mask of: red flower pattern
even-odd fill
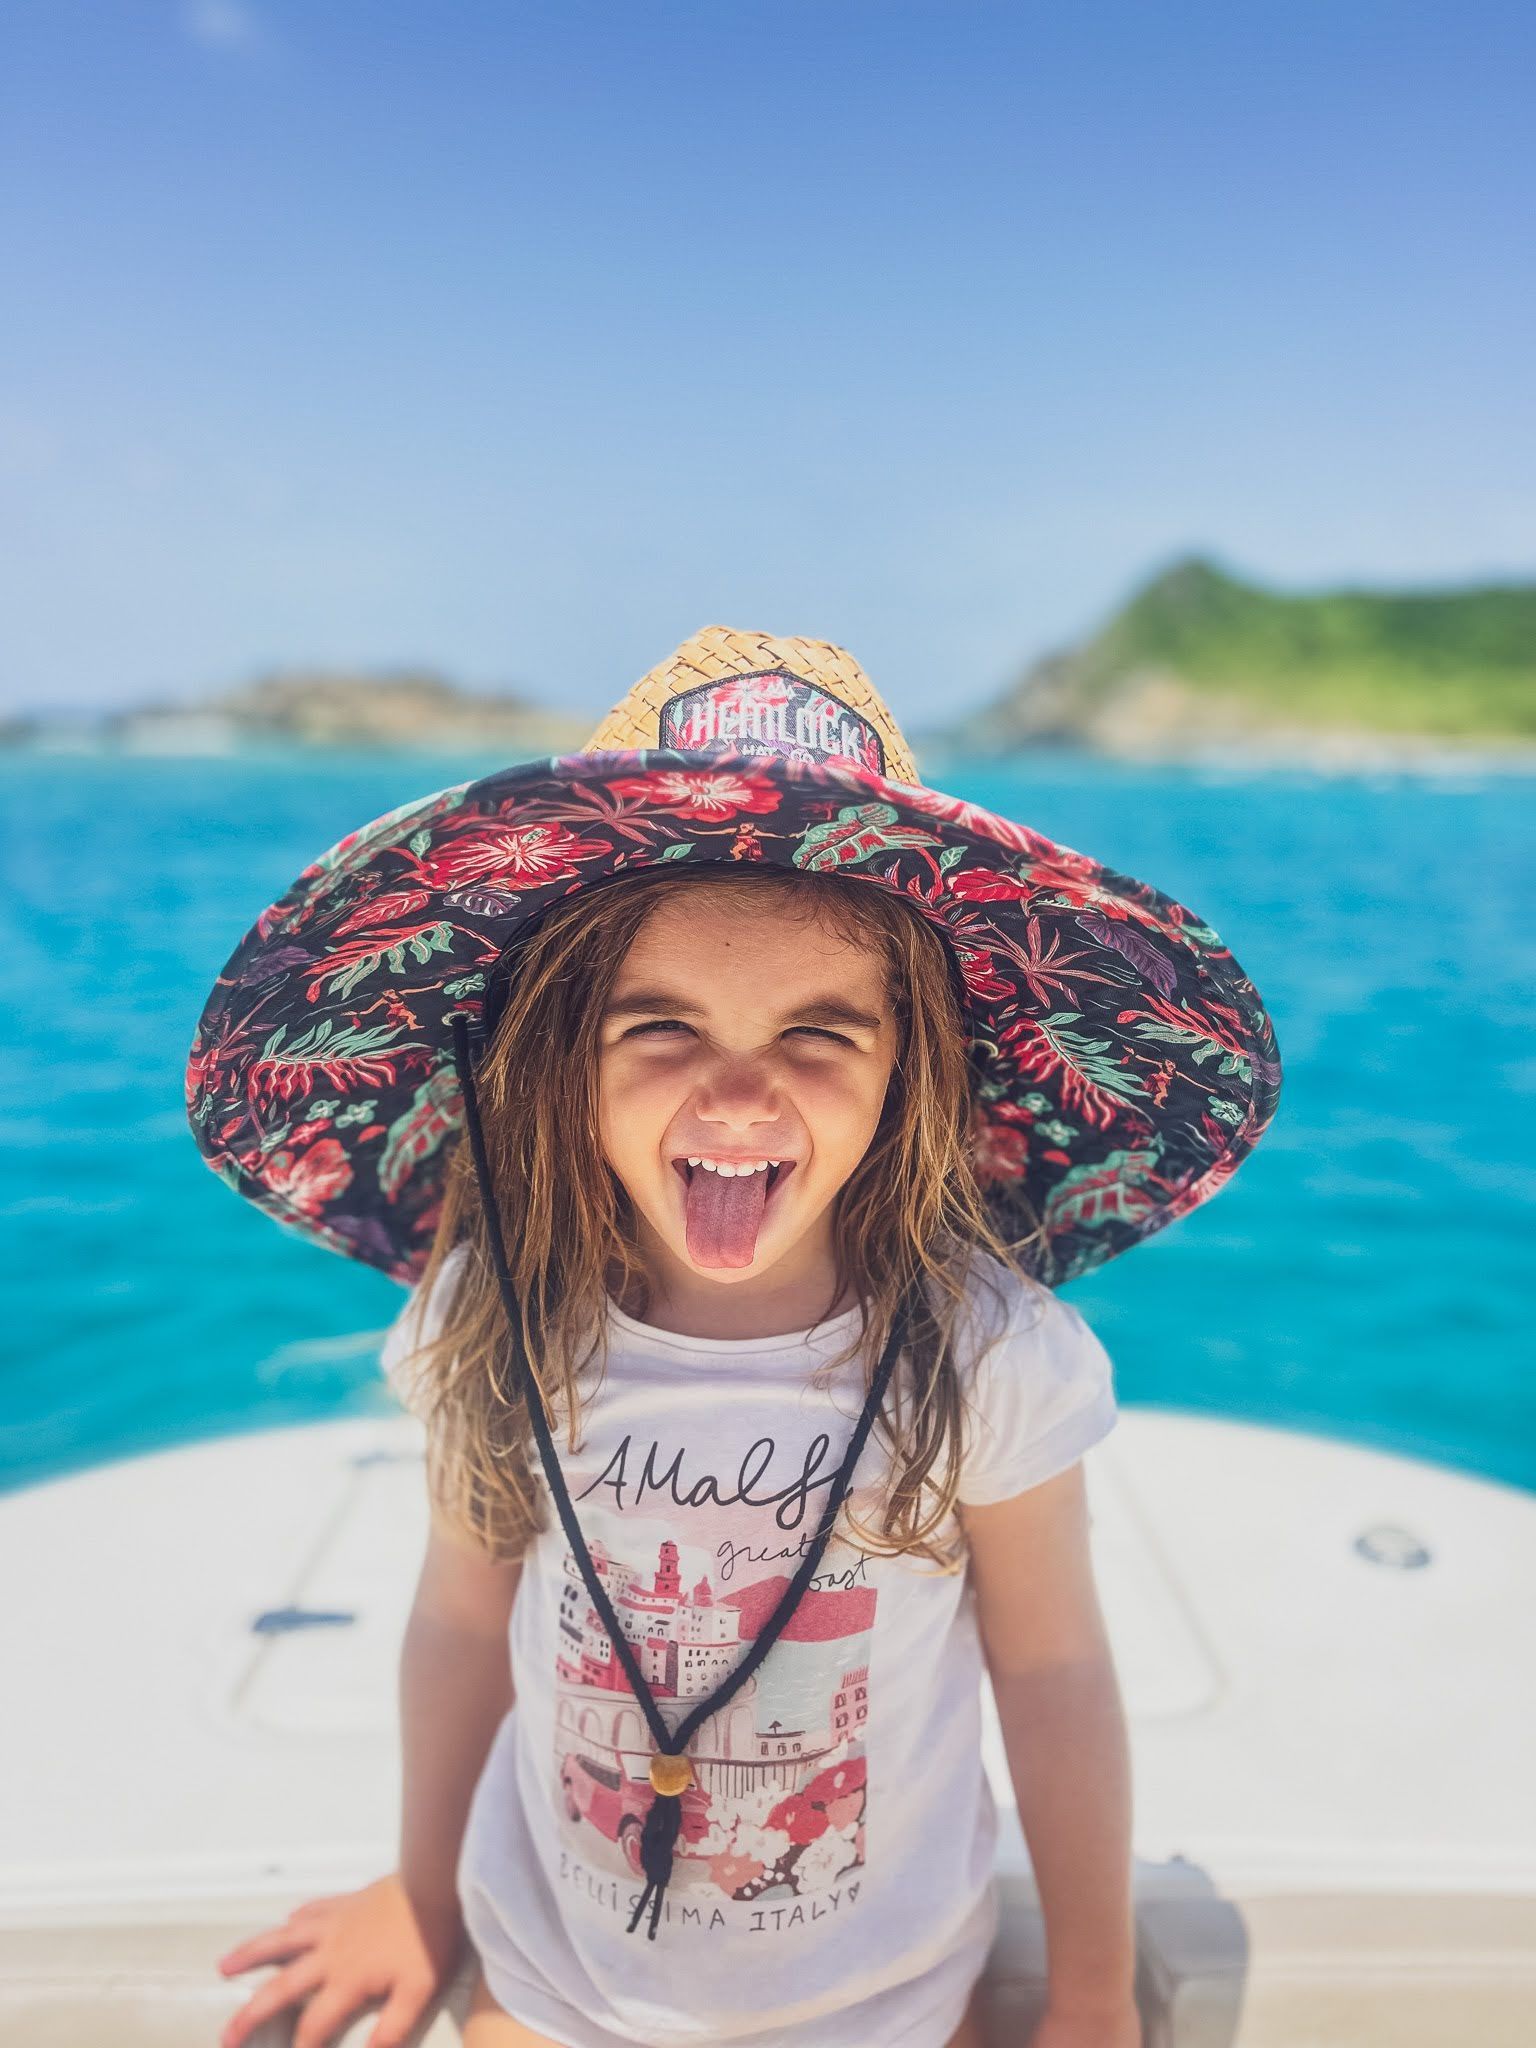
[[[683,816],[695,815],[712,820],[726,820],[744,812],[766,814],[779,807],[780,793],[770,782],[752,780],[744,776],[706,772],[659,771],[652,779],[622,778],[610,783],[611,792],[622,800],[645,803],[650,809]]]
[[[268,1186],[302,1215],[319,1219],[331,1202],[348,1188],[354,1175],[347,1151],[336,1138],[323,1138],[302,1151],[280,1150],[264,1164],[263,1177]]]
[[[979,1116],[973,1126],[971,1147],[974,1170],[983,1184],[1001,1181],[1018,1181],[1023,1175],[1029,1158],[1029,1140],[1026,1132],[1014,1126]]]
[[[480,831],[462,834],[422,858],[422,875],[437,889],[450,890],[485,881],[542,882],[568,878],[577,872],[579,863],[598,860],[610,851],[605,841],[581,838],[560,823],[542,822],[514,825],[495,822]]]

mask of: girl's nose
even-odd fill
[[[712,1061],[707,1072],[700,1077],[695,1096],[695,1110],[702,1120],[743,1127],[778,1121],[782,1112],[777,1079],[759,1062],[751,1058],[723,1056]]]

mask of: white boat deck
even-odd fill
[[[1096,1567],[1132,1727],[1138,1894],[1148,2048],[1402,2048],[1536,2043],[1536,1635],[1528,1624],[1536,1575],[1536,1498],[1421,1464],[1282,1432],[1134,1407],[1087,1461]],[[0,1499],[0,1564],[7,1652],[0,1692],[0,2044],[44,2048],[110,2037],[115,2048],[207,2042],[259,1979],[226,1985],[212,1966],[223,1949],[314,1893],[360,1884],[393,1864],[398,1808],[397,1657],[427,1530],[418,1423],[401,1415],[251,1434],[101,1468]],[[999,1865],[1007,1911],[992,1974],[996,2041],[1023,2041],[1043,1973],[1040,1924],[991,1714],[987,1763],[1006,1819]],[[427,2038],[455,2041],[463,1980]],[[259,1633],[252,1623],[287,1610],[302,1624]]]

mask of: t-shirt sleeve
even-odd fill
[[[424,1421],[428,1418],[427,1402],[411,1367],[414,1353],[441,1333],[468,1256],[468,1247],[460,1244],[449,1253],[439,1270],[429,1296],[418,1286],[412,1288],[397,1316],[386,1332],[380,1350],[380,1367],[387,1385],[404,1408]]]
[[[983,1340],[964,1382],[967,1388],[966,1451],[958,1497],[962,1504],[983,1505],[1007,1499],[1066,1470],[1113,1427],[1118,1415],[1111,1362],[1105,1348],[1079,1311],[1042,1286],[1023,1287],[1009,1280],[1001,1331]]]

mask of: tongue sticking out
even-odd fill
[[[728,1177],[698,1166],[689,1171],[686,1198],[686,1239],[689,1256],[700,1266],[743,1267],[752,1263],[767,1197],[769,1173],[761,1171]]]

